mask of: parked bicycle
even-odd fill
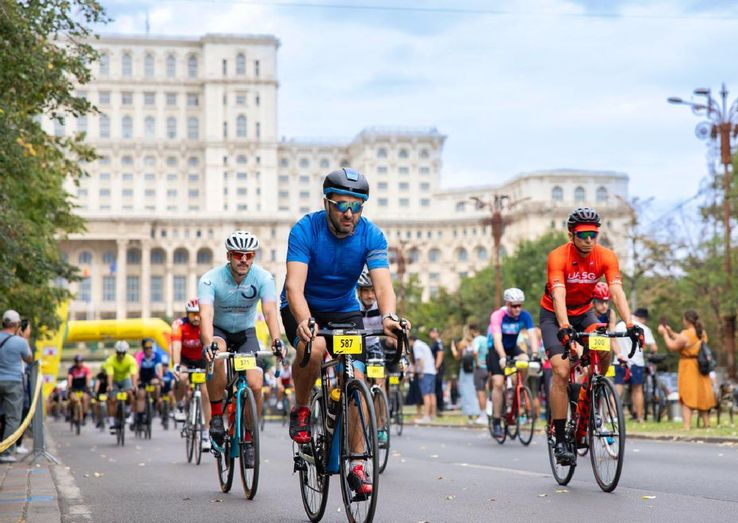
[[[665,360],[667,356],[666,354],[652,354],[646,358],[646,367],[645,371],[646,375],[644,386],[644,401],[645,405],[644,412],[644,420],[648,419],[650,414],[655,422],[660,422],[667,413],[667,399],[668,393],[666,385],[660,379],[657,374],[657,366]]]

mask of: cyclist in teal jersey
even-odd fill
[[[248,354],[260,350],[255,328],[258,304],[261,299],[263,313],[272,339],[272,348],[281,348],[280,331],[277,313],[274,279],[270,273],[253,262],[260,243],[255,236],[245,231],[235,231],[225,241],[228,263],[214,268],[201,276],[198,287],[198,298],[201,318],[200,333],[206,360],[210,362],[214,355],[210,350],[211,342],[217,342],[218,352],[225,351],[227,347],[234,347],[238,353]],[[222,403],[226,382],[224,360],[216,360],[212,378],[206,383],[211,406],[210,437],[218,446],[222,446],[225,434]],[[263,376],[262,368],[247,371],[247,381],[254,394],[257,404],[257,412],[261,412]]]

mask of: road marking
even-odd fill
[[[500,472],[515,474],[523,476],[541,478],[545,478],[550,477],[546,474],[533,472],[521,470],[487,465],[483,465],[466,463],[454,463],[454,465],[468,468],[472,468],[488,470],[492,470]]]

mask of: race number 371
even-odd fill
[[[361,354],[362,350],[362,340],[361,336],[335,336],[333,339],[333,350],[335,354],[349,354],[354,355]]]

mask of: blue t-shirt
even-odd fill
[[[529,330],[534,328],[533,318],[529,312],[525,310],[521,310],[517,318],[513,318],[506,313],[504,307],[493,313],[489,331],[489,340],[490,348],[493,348],[493,341],[492,334],[495,328],[499,328],[502,336],[502,343],[506,352],[511,352],[516,346],[521,329]]]
[[[256,264],[252,265],[247,275],[240,284],[236,284],[229,267],[229,263],[208,271],[200,278],[198,286],[198,299],[200,304],[212,304],[214,309],[213,325],[222,330],[231,333],[239,332],[255,327],[259,299],[263,302],[276,302],[276,294],[273,276],[267,271]]]
[[[306,215],[293,226],[289,236],[287,262],[300,262],[309,266],[304,291],[304,295],[312,312],[346,312],[359,311],[359,305],[355,290],[357,282],[365,264],[369,270],[389,267],[387,251],[387,242],[383,233],[377,226],[364,217],[360,218],[352,235],[344,238],[337,238],[329,229],[325,210]],[[288,307],[285,288],[281,294],[281,308]]]
[[[171,370],[167,370],[167,371],[163,373],[162,380],[164,387],[163,387],[165,391],[167,391],[171,390],[173,384],[175,379],[175,377]]]
[[[0,381],[15,382],[22,382],[22,374],[21,357],[29,358],[31,354],[30,348],[26,340],[20,336],[12,335],[2,332],[0,335],[0,343],[5,342],[0,349]],[[10,335],[11,339],[7,339]]]
[[[156,377],[156,366],[162,364],[162,359],[159,353],[154,351],[151,358],[148,360],[145,356],[141,358],[139,365],[139,376],[142,382],[148,382]]]

